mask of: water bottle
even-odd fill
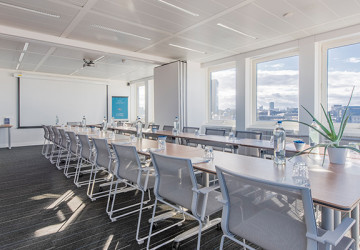
[[[85,116],[83,116],[81,124],[83,128],[84,127],[85,129],[86,125],[86,120]]]
[[[175,117],[174,126],[174,132],[173,130],[174,134],[178,134],[180,131],[180,125],[178,116]]]
[[[56,122],[55,120],[57,126],[59,123],[59,118],[57,114],[56,117]]]
[[[320,134],[315,130],[310,127],[309,128],[309,144],[310,146],[314,146],[318,144],[319,144],[320,140]],[[311,126],[316,127],[314,128],[319,129],[319,125],[313,120]],[[313,151],[314,153],[318,153],[319,152],[319,148],[315,148]]]
[[[111,117],[110,124],[112,127],[116,127],[114,125],[115,121],[114,123],[114,117]]]
[[[285,155],[286,153],[285,149],[286,143],[286,134],[284,129],[282,126],[282,121],[278,121],[276,126],[273,132],[274,140],[274,160],[275,164],[282,165],[286,163]]]
[[[142,138],[142,125],[141,118],[139,117],[137,118],[136,127],[136,133],[138,138]]]
[[[106,131],[107,129],[107,120],[105,116],[104,115],[103,124],[102,122],[102,127],[103,131]]]

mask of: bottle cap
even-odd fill
[[[276,123],[281,124],[282,124],[282,121],[279,121]]]

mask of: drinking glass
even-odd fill
[[[308,167],[305,162],[295,162],[293,165],[293,169],[292,176],[293,180],[296,185],[307,186],[309,186],[309,174]]]
[[[166,136],[159,136],[158,139],[158,149],[161,150],[166,150]]]
[[[210,146],[206,146],[205,149],[204,154],[204,158],[210,160],[214,159],[213,148]]]

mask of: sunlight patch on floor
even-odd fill
[[[34,200],[36,200],[51,199],[58,198],[62,195],[57,194],[45,193],[45,194],[34,196],[28,199]]]
[[[45,209],[53,209],[57,207],[60,203],[66,201],[74,195],[74,192],[72,190],[68,190],[50,205]]]
[[[110,234],[103,248],[103,250],[107,250],[109,247],[114,236],[112,233],[111,236]]]
[[[72,212],[75,212],[78,208],[83,202],[82,201],[78,196],[74,196],[69,202],[67,202],[68,207],[70,208]]]

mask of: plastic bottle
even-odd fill
[[[116,127],[115,126],[114,122],[115,123],[114,117],[111,117],[110,123],[112,127]]]
[[[286,157],[285,159],[286,152],[285,148],[286,144],[286,134],[284,129],[282,126],[282,121],[278,121],[276,126],[273,132],[274,140],[274,160],[275,164],[280,165],[282,165],[286,163]]]
[[[174,126],[174,133],[177,134],[180,132],[180,125],[178,116],[175,117]]]
[[[138,138],[142,138],[142,125],[141,118],[139,117],[137,118],[136,127],[136,133]]]
[[[59,123],[59,118],[57,114],[56,117],[56,122],[55,120],[57,126]]]
[[[86,127],[86,119],[85,114],[82,119],[82,120],[81,124],[83,128]]]
[[[107,129],[107,120],[105,116],[104,115],[103,124],[102,122],[102,127],[103,131],[106,131]]]
[[[318,144],[319,144],[320,140],[320,134],[315,130],[310,127],[309,128],[309,144],[310,146],[314,146]],[[313,120],[313,123],[312,121],[311,126],[315,127],[316,129],[320,129],[319,125]],[[315,153],[318,153],[320,149],[316,148],[312,151]]]

